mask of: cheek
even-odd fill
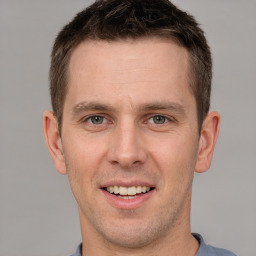
[[[92,143],[88,140],[85,141],[84,139],[80,137],[73,139],[70,135],[67,143],[64,142],[64,150],[65,162],[67,169],[69,180],[72,190],[74,194],[82,194],[86,191],[87,195],[91,193],[91,188],[96,186],[94,178],[100,168],[101,162],[102,164],[102,159],[104,154],[103,149],[97,141],[97,140]]]
[[[161,178],[160,188],[162,195],[159,199],[159,204],[164,206],[163,211],[166,209],[165,205],[169,205],[168,210],[169,211],[168,215],[172,214],[173,211],[181,208],[182,206],[182,202],[187,202],[187,199],[191,192],[192,183],[193,179],[195,164],[196,160],[195,159],[196,151],[195,144],[191,143],[184,143],[184,141],[178,140],[174,142],[174,140],[169,140],[171,141],[166,141],[166,144],[161,146],[155,153],[153,157],[154,162],[157,166],[158,171],[160,172]]]
[[[66,159],[70,170],[72,166],[76,171],[80,171],[89,173],[93,171],[93,166],[98,164],[102,158],[107,148],[104,145],[104,141],[98,138],[87,136],[85,133],[80,135],[68,136],[68,141],[64,145],[65,159]]]
[[[175,184],[184,182],[188,176],[190,180],[191,173],[193,175],[194,170],[196,162],[197,154],[197,144],[195,139],[191,138],[187,138],[180,136],[176,135],[176,136],[165,137],[165,138],[159,146],[154,148],[150,151],[151,157],[157,167],[160,171],[162,175],[166,177],[166,180]]]

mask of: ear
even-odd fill
[[[59,173],[64,174],[66,174],[66,168],[65,163],[61,138],[59,134],[58,125],[58,123],[54,114],[50,111],[46,111],[43,116],[43,127],[44,135],[49,152],[54,162],[55,167]]]
[[[210,167],[212,159],[214,149],[217,139],[219,131],[220,121],[220,115],[216,112],[210,112],[206,117],[202,125],[199,144],[199,149],[196,166],[195,171],[199,173],[201,173],[207,171]]]

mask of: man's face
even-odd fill
[[[183,48],[170,41],[150,38],[136,41],[119,41],[115,42],[95,41],[87,41],[80,44],[75,50],[70,59],[68,89],[63,110],[62,144],[66,167],[72,190],[79,206],[82,228],[86,234],[120,245],[134,247],[145,245],[180,229],[189,222],[189,217],[191,185],[197,159],[199,139],[195,99],[189,87],[189,71],[188,52]]]

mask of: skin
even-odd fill
[[[194,172],[205,172],[210,166],[214,147],[218,134],[220,118],[218,112],[212,112],[205,118],[200,135],[197,122],[196,102],[189,85],[189,63],[186,49],[169,40],[150,38],[146,39],[109,42],[103,41],[86,41],[77,46],[70,59],[68,90],[63,109],[62,139],[59,135],[57,122],[52,112],[47,110],[44,115],[44,132],[47,144],[57,170],[63,174],[68,174],[71,187],[79,207],[83,244],[83,255],[195,255],[199,247],[198,243],[191,234],[190,225],[190,211],[192,182]],[[149,197],[139,205],[126,209],[114,206],[106,199],[101,187],[110,184],[136,184],[147,183],[154,188]]]

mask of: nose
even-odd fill
[[[123,169],[127,169],[143,164],[146,160],[147,156],[145,144],[143,141],[143,137],[140,130],[136,125],[131,122],[127,122],[118,125],[113,133],[112,137],[111,142],[108,149],[108,160],[111,164],[115,165],[119,165],[119,167]]]

